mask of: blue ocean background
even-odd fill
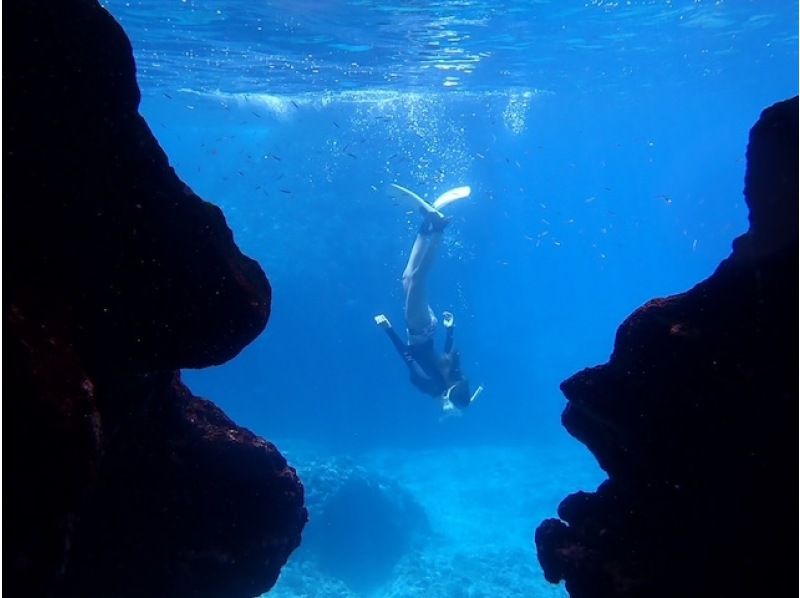
[[[607,361],[621,320],[650,298],[683,292],[710,274],[729,251],[732,239],[747,230],[747,210],[742,194],[748,131],[764,107],[797,93],[797,2],[782,1],[442,0],[438,1],[304,0],[292,2],[103,0],[131,38],[142,95],[141,111],[180,177],[199,195],[221,207],[242,251],[260,262],[273,286],[272,314],[266,330],[234,360],[219,367],[182,373],[193,393],[215,400],[236,422],[277,444],[308,485],[320,463],[353,463],[400,487],[419,504],[430,526],[428,537],[407,550],[386,575],[360,583],[317,568],[305,544],[292,556],[271,596],[565,596],[564,589],[544,582],[533,547],[533,530],[570,491],[594,489],[605,477],[588,451],[560,427],[561,381],[581,369]],[[464,370],[486,390],[462,417],[443,418],[436,402],[410,386],[405,366],[372,318],[383,312],[402,330],[403,297],[400,278],[418,223],[413,203],[388,191],[397,182],[431,199],[451,187],[470,184],[473,196],[448,208],[452,218],[429,285],[434,311],[454,311]],[[342,538],[341,568],[368,569],[352,559]]]

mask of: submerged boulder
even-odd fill
[[[315,459],[297,462],[308,489],[307,504],[310,514],[310,521],[303,535],[302,557],[311,561],[316,569],[324,575],[341,580],[355,592],[371,591],[390,579],[394,568],[401,559],[424,542],[430,532],[426,514],[411,494],[396,482],[378,473],[356,465],[345,459]]]
[[[732,255],[721,263],[712,276],[683,294],[647,302],[620,326],[609,363],[579,372],[561,384],[568,403],[561,419],[567,430],[589,448],[610,478],[593,493],[580,492],[567,497],[559,507],[558,518],[542,522],[535,535],[539,560],[549,582],[565,581],[572,598],[615,597],[787,595],[796,590],[796,519],[798,395],[797,391],[798,219],[798,101],[796,97],[766,109],[750,133],[745,195],[750,211],[750,230],[734,242]]]
[[[275,447],[233,423],[211,403],[195,397],[180,382],[175,369],[219,364],[233,357],[265,328],[270,309],[270,286],[259,265],[239,252],[220,210],[197,196],[177,177],[140,114],[132,49],[122,29],[95,0],[22,0],[4,8],[5,42],[14,54],[4,65],[4,376],[4,589],[12,596],[255,596],[269,589],[299,539],[306,517],[301,483]]]

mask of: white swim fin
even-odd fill
[[[440,210],[446,206],[456,201],[469,197],[472,189],[468,186],[461,186],[449,190],[438,197],[432,204],[436,210]]]
[[[429,203],[421,197],[412,191],[395,183],[391,183],[391,186],[410,196],[415,199],[421,208],[426,212],[435,214],[441,217],[444,215],[434,206]]]

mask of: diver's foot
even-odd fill
[[[447,217],[435,212],[428,212],[421,208],[420,208],[424,215],[423,221],[420,226],[419,231],[419,235],[427,235],[439,233],[442,233],[450,223],[452,219],[451,217]]]
[[[383,313],[378,315],[374,316],[374,318],[376,325],[382,328],[386,329],[391,328],[391,324],[387,317]]]

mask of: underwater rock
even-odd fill
[[[73,551],[65,581],[70,595],[125,596],[257,596],[274,585],[281,567],[300,541],[299,531],[306,518],[302,488],[295,474],[274,446],[235,424],[211,402],[192,396],[174,372],[108,381],[97,392],[103,418],[103,455],[92,495],[87,498],[80,530],[73,537]]]
[[[343,459],[313,459],[296,463],[308,488],[307,507],[311,514],[310,521],[303,535],[303,554],[324,575],[341,580],[354,592],[368,592],[390,579],[394,566],[414,548],[420,546],[430,532],[426,514],[410,493],[393,480]]]
[[[89,0],[65,1],[25,0],[8,7],[9,42],[15,45],[15,58],[3,69],[6,86],[4,143],[5,191],[6,245],[14,249],[14,259],[5,263],[9,303],[24,302],[42,318],[58,309],[71,324],[70,336],[85,359],[99,366],[133,371],[214,365],[232,358],[264,329],[269,314],[270,287],[259,265],[240,252],[219,208],[200,199],[178,178],[138,110],[139,96],[130,44],[122,29],[104,9]]]
[[[564,580],[572,598],[615,597],[788,595],[796,591],[796,549],[796,519],[797,457],[798,153],[798,101],[796,97],[766,109],[750,133],[745,195],[750,211],[750,230],[734,241],[732,253],[709,278],[683,294],[648,302],[620,325],[608,364],[583,370],[561,384],[568,403],[561,420],[566,429],[589,448],[609,477],[595,492],[570,494],[559,506],[559,518],[544,521],[534,535],[539,559],[549,582]]]
[[[93,0],[22,0],[4,8],[5,41],[15,52],[4,65],[4,374],[4,589],[13,596],[255,596],[269,589],[299,539],[306,517],[301,483],[275,447],[234,424],[212,404],[192,396],[173,370],[221,363],[233,357],[264,329],[269,315],[270,287],[261,267],[239,251],[219,209],[197,197],[176,175],[138,111],[139,96],[131,47],[121,27]]]

